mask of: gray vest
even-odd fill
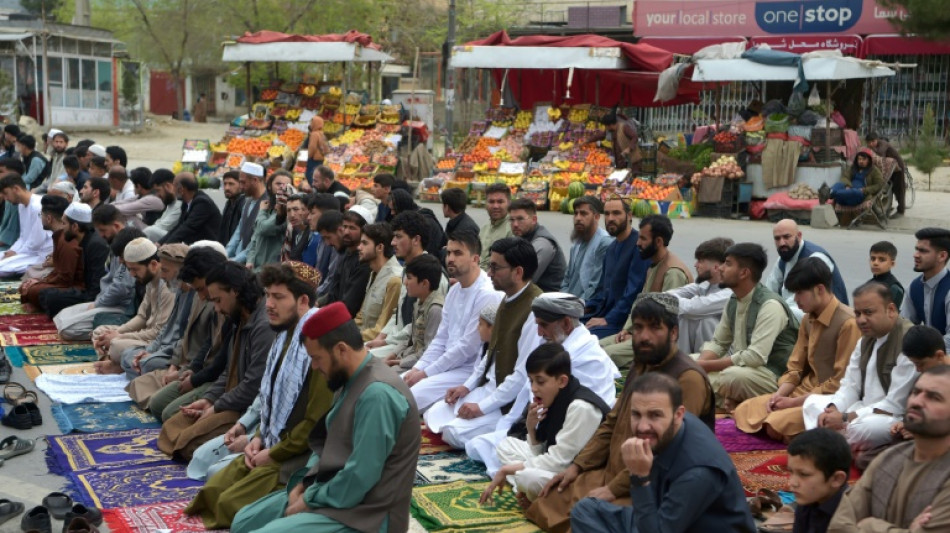
[[[563,279],[567,269],[567,265],[564,254],[555,236],[543,226],[539,225],[533,234],[525,237],[530,243],[538,239],[546,239],[552,244],[555,250],[554,256],[544,271],[535,274],[534,283],[546,292],[559,291]]]
[[[303,481],[305,486],[318,482],[325,482],[331,479],[343,468],[353,451],[353,424],[357,401],[368,386],[376,382],[386,383],[400,392],[407,400],[410,406],[399,430],[395,444],[385,464],[379,480],[359,505],[349,509],[321,508],[312,510],[359,531],[379,531],[384,519],[388,516],[388,532],[399,533],[407,531],[409,526],[409,512],[421,437],[419,426],[420,417],[413,395],[398,374],[377,358],[372,357],[349,384],[349,390],[335,414],[329,429],[325,418],[316,425],[310,436],[310,447],[320,460],[309,471]]]

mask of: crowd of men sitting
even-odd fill
[[[732,414],[739,429],[789,443],[791,481],[804,531],[885,531],[892,527],[942,530],[950,526],[950,418],[949,324],[950,304],[950,231],[928,227],[916,233],[915,277],[907,291],[891,273],[898,251],[886,241],[870,248],[871,280],[849,293],[833,257],[786,219],[772,227],[779,260],[770,270],[763,246],[714,237],[696,247],[694,271],[669,248],[675,229],[667,216],[649,215],[635,224],[625,199],[577,198],[569,251],[539,222],[533,202],[513,199],[503,183],[487,187],[487,224],[480,228],[466,212],[466,194],[450,188],[441,194],[445,229],[431,210],[417,206],[407,185],[384,173],[374,177],[372,191],[349,191],[322,165],[314,173],[312,195],[295,192],[292,174],[250,163],[223,176],[224,210],[202,191],[194,174],[128,167],[124,150],[84,141],[70,148],[65,132],[48,135],[49,164],[35,165],[36,139],[20,135],[0,157],[0,190],[6,205],[0,224],[0,276],[22,276],[22,304],[50,316],[64,340],[91,340],[101,358],[96,372],[127,374],[131,399],[163,421],[158,449],[188,465],[188,475],[207,482],[185,511],[200,516],[207,529],[280,532],[300,525],[316,531],[405,531],[420,440],[420,419],[450,445],[485,463],[493,480],[481,499],[510,483],[530,520],[546,531],[755,531],[735,467],[713,434],[716,412]],[[865,476],[844,495],[852,459]],[[5,149],[16,131],[5,131]]]

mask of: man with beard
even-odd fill
[[[169,169],[158,169],[153,173],[145,168],[137,168],[132,171],[133,179],[137,180],[142,179],[148,183],[149,192],[136,199],[117,202],[113,203],[125,219],[126,224],[139,228],[153,241],[158,241],[171,229],[175,226],[180,216],[180,203],[175,195],[174,186],[174,175]]]
[[[668,217],[661,215],[649,215],[642,219],[639,226],[640,230],[636,244],[639,258],[650,261],[642,291],[650,292],[663,292],[681,287],[692,282],[692,276],[684,262],[668,249],[673,233],[672,224]],[[633,359],[633,347],[627,341],[626,333],[631,330],[632,324],[629,317],[618,335],[604,339],[601,342],[617,366],[622,369],[628,369]]]
[[[817,257],[827,264],[833,275],[832,291],[838,301],[845,305],[849,303],[848,292],[840,272],[831,256],[825,249],[818,245],[804,240],[796,222],[789,219],[783,219],[773,226],[773,237],[779,257],[779,261],[773,268],[764,284],[770,290],[781,295],[792,310],[796,318],[800,320],[804,316],[804,311],[800,310],[795,303],[794,294],[785,288],[784,283],[789,272],[800,259],[813,256]]]
[[[413,310],[416,299],[409,296],[405,284],[400,289],[396,311],[376,337],[367,343],[367,347],[374,356],[385,358],[408,346],[412,333],[412,320]],[[391,225],[393,233],[392,244],[395,256],[405,264],[426,253],[425,248],[429,237],[427,221],[424,216],[416,211],[406,211],[393,218]],[[448,281],[443,274],[440,284],[433,289],[444,297],[448,289]],[[425,410],[429,404],[417,395],[416,400],[421,409]],[[411,388],[418,379],[407,383]],[[445,391],[439,391],[436,397],[441,397]],[[446,252],[446,263],[448,263],[448,252]],[[458,381],[463,381],[467,374]]]
[[[361,263],[359,257],[359,246],[363,228],[367,223],[366,218],[352,208],[343,215],[343,219],[339,232],[321,230],[321,236],[329,243],[333,244],[341,255],[335,270],[335,275],[327,292],[320,301],[323,304],[339,301],[344,303],[351,316],[355,316],[361,308],[365,297],[371,272],[368,264]]]
[[[217,235],[221,220],[221,213],[215,202],[203,191],[199,190],[198,182],[193,173],[183,172],[175,176],[173,184],[176,194],[181,200],[180,216],[176,224],[159,242],[163,244],[181,242],[189,245],[200,240],[214,240]]]
[[[259,393],[269,350],[275,338],[275,333],[269,323],[261,288],[255,275],[236,262],[228,261],[214,268],[205,278],[210,300],[220,316],[227,319],[222,331],[221,349],[216,358],[224,357],[226,366],[216,380],[198,400],[180,407],[180,412],[164,422],[158,441],[158,449],[178,460],[190,460],[194,451],[202,444],[224,433],[235,424],[252,403]]]
[[[303,254],[310,241],[311,234],[307,219],[308,210],[307,205],[308,194],[297,193],[288,197],[286,207],[286,213],[287,227],[280,257],[281,262],[292,261],[302,262]]]
[[[22,304],[27,312],[39,312],[40,307],[39,296],[41,291],[52,288],[81,288],[83,283],[82,260],[81,262],[82,250],[78,241],[66,238],[66,228],[68,224],[64,217],[65,212],[70,203],[63,198],[47,195],[42,198],[41,219],[44,229],[53,232],[54,245],[52,254],[47,258],[37,276],[28,278],[26,274],[19,290]],[[29,269],[27,273],[36,270],[35,266]]]
[[[210,464],[214,459],[214,454],[228,439],[246,435],[249,440],[239,456],[234,458],[226,467],[209,477],[207,482],[183,512],[189,515],[200,515],[206,530],[228,528],[237,512],[243,507],[286,485],[293,473],[306,465],[309,454],[307,438],[311,431],[329,410],[333,397],[322,374],[311,370],[310,359],[301,340],[304,323],[314,314],[315,289],[320,277],[316,270],[300,262],[291,262],[280,265],[267,265],[261,270],[260,279],[264,288],[268,322],[277,335],[269,351],[259,394],[245,416],[222,437],[208,442],[196,451],[192,461]],[[258,413],[256,424],[245,419],[249,413]],[[258,431],[250,431],[255,424]],[[218,446],[210,447],[219,439]]]
[[[727,302],[732,293],[720,285],[721,279],[720,267],[725,260],[725,252],[735,242],[728,238],[714,238],[700,244],[694,252],[696,277],[695,282],[673,290],[668,293],[678,298],[679,316],[678,345],[680,350],[687,354],[698,353],[704,343],[712,338]]]
[[[354,320],[360,328],[365,341],[374,340],[396,311],[402,280],[403,268],[393,254],[392,233],[387,223],[367,224],[363,229],[358,247],[359,262],[368,266],[371,271],[361,308]]]
[[[519,199],[512,202],[509,211],[512,232],[514,236],[524,239],[534,247],[537,257],[538,267],[533,276],[532,281],[545,292],[551,292],[558,291],[561,286],[566,269],[566,263],[563,252],[556,238],[545,227],[538,224],[536,206],[531,200]]]
[[[81,187],[79,193],[81,201],[91,207],[95,212],[99,207],[108,204],[111,188],[107,179],[100,177],[89,177]]]
[[[133,240],[126,246],[123,257],[129,272],[138,283],[145,286],[145,295],[136,315],[120,326],[105,325],[97,327],[92,333],[93,346],[100,356],[100,361],[95,364],[96,374],[116,374],[124,372],[121,366],[122,354],[129,348],[146,346],[157,338],[158,334],[170,316],[175,301],[174,294],[162,281],[158,275],[160,267],[157,246],[145,237]]]
[[[751,397],[774,393],[777,389],[777,379],[787,370],[787,361],[797,339],[799,323],[784,299],[760,283],[761,277],[768,261],[766,251],[756,243],[738,243],[727,249],[725,262],[721,266],[721,286],[731,289],[733,293],[711,340],[704,344],[702,352],[698,356],[698,363],[707,373],[717,396],[717,401],[730,412],[742,402]]]
[[[274,533],[298,530],[319,533],[346,531],[406,531],[409,526],[409,511],[420,443],[419,414],[408,388],[390,367],[367,353],[358,328],[343,304],[338,302],[319,310],[305,322],[302,339],[311,359],[312,368],[325,376],[331,391],[339,391],[329,412],[310,434],[311,455],[306,470],[301,469],[288,481],[286,489],[277,491],[243,508],[235,517],[230,530],[235,533]]]
[[[16,151],[15,144],[17,138],[22,134],[20,128],[15,124],[8,124],[4,126],[2,138],[2,151],[0,151],[0,159],[19,159],[19,155]]]
[[[23,274],[30,266],[42,263],[53,251],[52,233],[44,229],[41,220],[41,196],[30,192],[20,175],[9,173],[0,178],[0,193],[9,204],[16,205],[20,231],[18,237],[7,251],[0,256],[0,277],[5,277]]]
[[[513,236],[508,210],[511,199],[511,191],[505,183],[493,183],[486,188],[485,205],[489,221],[479,229],[479,236],[482,250],[489,250],[492,244],[498,240]],[[487,270],[491,255],[484,253],[480,260],[479,267],[483,270]]]
[[[855,345],[860,338],[860,331],[854,319],[854,311],[838,301],[830,291],[832,281],[831,272],[821,259],[810,257],[797,262],[786,278],[786,286],[793,292],[800,309],[807,313],[799,330],[798,339],[789,358],[786,371],[779,380],[779,389],[773,394],[752,398],[739,405],[734,416],[737,428],[747,433],[756,433],[764,428],[770,437],[779,441],[788,442],[797,435],[805,431],[802,406],[810,394],[832,394],[837,391]]]
[[[331,196],[327,195],[327,203],[335,202],[335,207],[328,209],[322,210],[316,224],[316,230],[320,237],[320,246],[329,254],[329,260],[323,280],[317,291],[317,306],[326,303],[331,287],[336,289],[339,263],[343,255],[339,250],[341,246],[343,215],[339,208],[339,203]]]
[[[450,233],[447,247],[446,262],[449,275],[456,280],[446,295],[440,324],[437,333],[412,369],[403,374],[403,378],[409,387],[420,409],[425,410],[441,399],[445,398],[448,390],[458,386],[471,376],[481,350],[482,344],[478,331],[479,314],[487,305],[498,305],[503,294],[495,289],[488,275],[478,267],[481,250],[479,236],[471,232]],[[407,231],[424,231],[422,215],[414,214],[418,221],[412,225],[416,228]],[[417,256],[422,255],[418,237],[412,240]],[[403,223],[400,218],[413,213],[400,213],[394,220],[394,226]]]
[[[531,307],[537,327],[537,333],[545,342],[560,345],[570,354],[571,375],[601,399],[609,408],[614,405],[616,398],[615,382],[620,376],[620,372],[600,346],[597,337],[589,333],[579,320],[584,310],[583,300],[566,293],[544,293],[535,299]],[[473,438],[466,443],[467,455],[486,464],[489,475],[493,476],[502,466],[496,451],[498,446],[512,430],[520,434],[528,414],[527,410],[534,400],[526,367],[519,367],[514,371],[524,373],[526,377],[525,386],[509,411],[495,426],[494,432]]]
[[[602,339],[602,345],[607,346],[622,344],[629,339],[629,335],[621,330],[627,319],[635,299],[642,289],[649,262],[640,258],[636,245],[640,234],[632,228],[632,220],[629,204],[619,196],[608,199],[604,206],[606,231],[615,239],[608,247],[604,258],[602,278],[592,298],[586,301],[586,327],[594,334]]]
[[[842,499],[829,525],[828,532],[941,531],[950,530],[950,366],[943,365],[928,370],[921,374],[910,391],[904,421],[905,429],[915,436],[913,440],[895,446],[878,457],[869,467],[858,482]]]
[[[904,413],[906,399],[917,375],[914,365],[902,352],[903,337],[913,324],[899,316],[888,287],[875,282],[869,282],[855,290],[855,318],[863,337],[854,348],[839,387],[834,394],[811,394],[803,403],[804,428],[825,427],[843,433],[851,446],[857,468],[862,469],[869,463],[869,457],[892,442],[890,428]]]
[[[242,164],[239,176],[239,182],[244,198],[240,212],[240,220],[230,236],[226,245],[229,258],[242,264],[246,263],[247,255],[247,249],[253,236],[255,221],[264,202],[268,200],[263,167],[256,163],[247,162]]]
[[[48,152],[51,168],[50,174],[47,179],[40,187],[41,192],[49,189],[54,182],[60,180],[65,173],[63,161],[66,156],[66,150],[68,145],[69,139],[66,133],[58,130],[51,134],[50,145],[51,150]]]
[[[115,165],[110,167],[107,176],[111,189],[111,195],[113,199],[113,203],[133,201],[138,198],[135,190],[135,185],[129,177],[127,170],[124,166]]]
[[[950,231],[938,228],[923,228],[915,233],[916,242],[914,256],[914,271],[922,274],[913,280],[905,294],[901,310],[901,315],[915,324],[924,324],[932,327],[943,333],[947,350],[950,350],[950,322],[947,317],[950,316],[950,277],[947,270],[948,257],[950,257]]]
[[[656,373],[649,373],[634,380],[631,387],[629,427],[635,428],[635,435],[623,442],[619,454],[629,476],[631,505],[619,505],[594,496],[578,501],[571,512],[570,528],[577,533],[617,533],[671,531],[727,531],[739,533],[754,533],[756,529],[737,471],[730,457],[711,431],[685,408],[682,401],[683,390],[672,378]]]
[[[53,317],[61,310],[65,299],[69,302],[76,301],[90,301],[95,299],[101,291],[100,280],[104,280],[106,273],[105,267],[110,255],[109,245],[92,226],[92,213],[89,207],[80,203],[72,203],[66,207],[63,218],[64,224],[63,237],[68,242],[77,242],[81,251],[81,263],[75,267],[78,273],[72,288],[48,288],[39,292],[38,299],[39,307],[45,310],[48,316]],[[53,266],[56,271],[56,262],[54,258]]]
[[[488,273],[496,290],[504,291],[505,297],[499,305],[487,350],[463,385],[447,389],[444,398],[426,412],[425,421],[433,432],[442,434],[443,439],[451,446],[461,449],[474,437],[494,431],[496,425],[511,408],[527,382],[525,359],[541,342],[533,316],[532,303],[543,291],[531,282],[537,264],[536,251],[528,241],[515,237],[498,240],[491,248],[492,257]]]
[[[232,170],[225,173],[222,177],[222,188],[226,201],[222,217],[222,221],[217,240],[223,245],[227,245],[238,226],[245,201],[240,180],[240,172]]]
[[[603,212],[603,204],[594,196],[582,196],[574,201],[573,229],[571,239],[573,243],[570,253],[570,259],[559,291],[572,294],[586,301],[593,296],[603,276],[604,259],[608,246],[614,241],[607,231],[599,227],[600,219]]]

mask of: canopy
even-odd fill
[[[235,42],[224,43],[223,61],[248,62],[385,62],[394,60],[391,56],[381,51],[379,45],[372,42],[372,37],[352,30],[344,34],[310,35],[296,35],[270,31],[246,33]]]
[[[713,45],[729,42],[747,42],[744,37],[642,37],[639,42],[641,44],[647,44],[667,50],[675,54],[687,55],[691,56],[701,49]]]
[[[697,60],[693,71],[692,80],[699,82],[748,81],[797,81],[798,69],[792,66],[778,66],[759,63],[745,59],[711,59],[709,60]],[[803,59],[804,78],[809,81],[843,80],[848,79],[885,77],[894,76],[896,72],[878,62],[860,60],[847,57],[809,57],[805,55]]]
[[[950,42],[942,41],[932,41],[912,36],[904,36],[896,34],[876,34],[867,36],[864,40],[864,54],[880,56],[893,55],[950,55]]]

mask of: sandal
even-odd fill
[[[17,406],[30,403],[35,404],[37,403],[38,399],[37,395],[35,391],[25,391],[20,397],[16,398],[13,402],[14,405]]]
[[[19,398],[26,393],[26,389],[21,384],[14,382],[8,382],[3,389],[3,396],[6,401],[11,404],[14,404],[15,400]]]
[[[6,460],[16,456],[28,453],[34,449],[35,445],[35,441],[31,439],[21,439],[16,436],[10,436],[0,442],[0,459]]]
[[[774,490],[762,488],[756,492],[756,498],[760,501],[761,509],[763,510],[771,510],[778,511],[784,505],[779,495]]]

